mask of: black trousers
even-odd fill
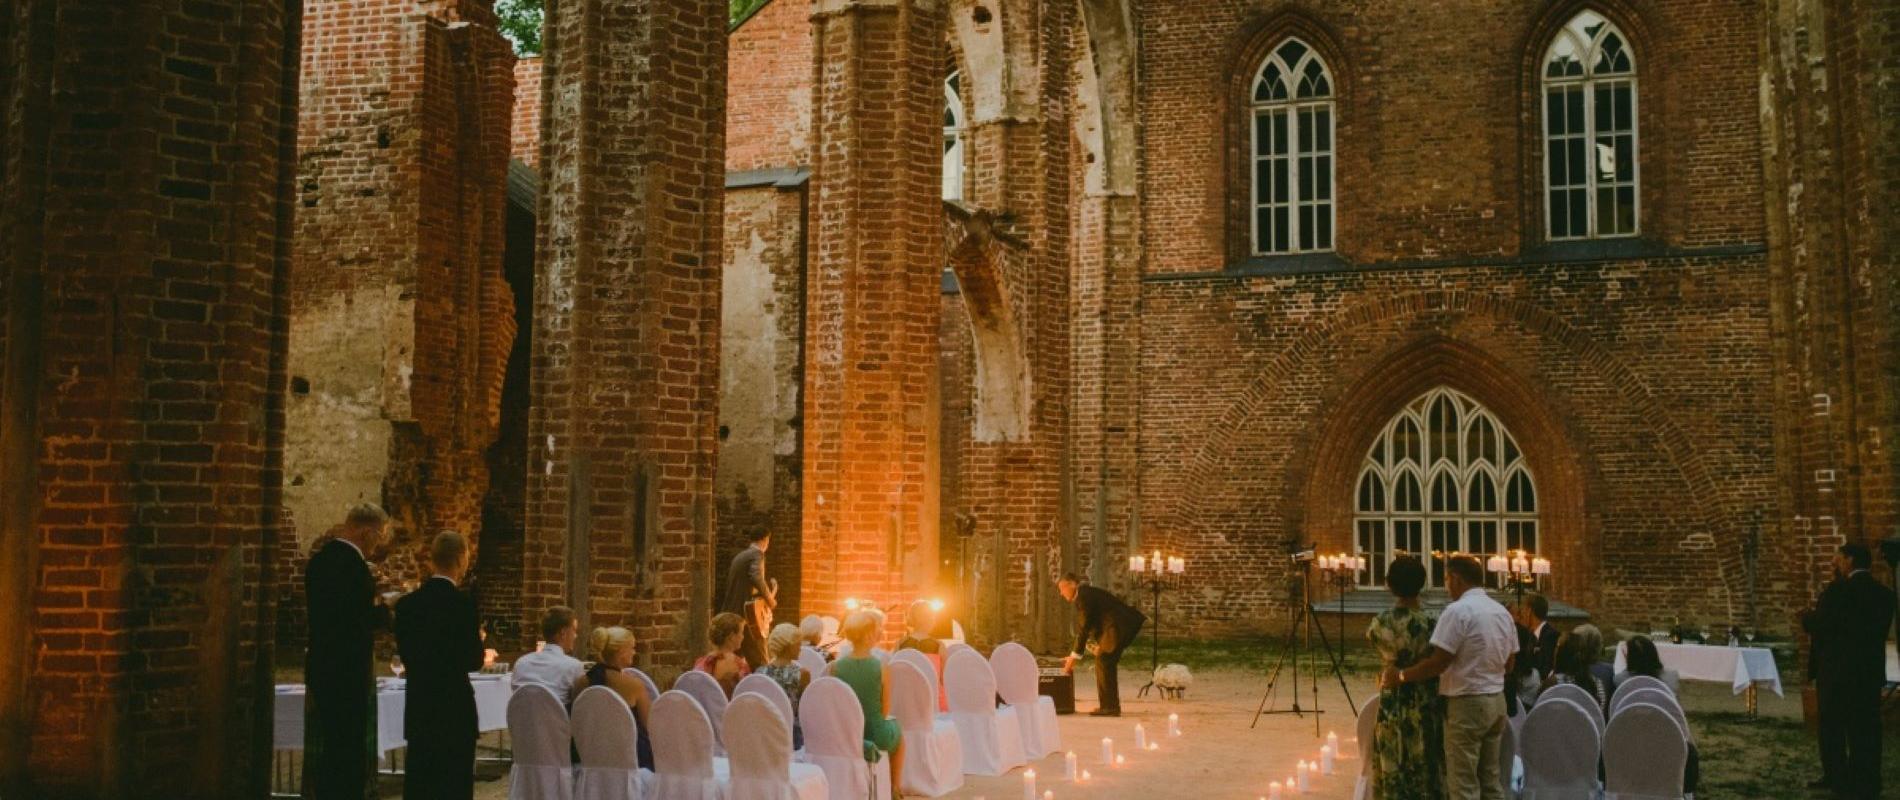
[[[473,793],[473,778],[477,740],[476,721],[471,713],[466,719],[455,719],[452,724],[430,725],[427,730],[418,734],[407,734],[407,756],[403,793],[404,800],[471,800]]]
[[[1817,687],[1819,740],[1824,777],[1841,797],[1871,800],[1880,797],[1881,783],[1880,683],[1819,681]]]
[[[374,696],[366,679],[358,690],[353,691],[334,682],[312,684],[306,713],[311,722],[306,724],[318,740],[307,744],[303,778],[304,796],[316,800],[361,800],[370,795],[375,756],[371,752],[375,735],[370,720]]]
[[[1137,639],[1141,626],[1137,623],[1131,631],[1106,631],[1097,639],[1096,668],[1096,682],[1098,694],[1098,707],[1103,710],[1120,712],[1118,677],[1119,661],[1128,646]]]

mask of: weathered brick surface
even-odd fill
[[[732,31],[729,38],[729,65],[726,169],[732,172],[810,164],[813,56],[810,0],[770,0]]]
[[[700,651],[713,588],[713,470],[716,454],[726,23],[725,6],[686,0],[623,0],[551,6],[547,21],[541,176],[523,600],[526,615],[557,601],[577,607],[585,624],[629,624],[642,640],[641,657],[650,663],[679,664]]]
[[[0,586],[0,791],[12,796],[223,798],[264,794],[270,724],[272,596],[268,578],[279,524],[296,60],[297,5],[265,1],[232,7],[195,3],[25,3],[10,4],[4,25],[6,89],[0,245],[9,329],[0,433]]]
[[[539,143],[542,78],[542,60],[538,55],[519,58],[514,67],[515,89],[511,128],[511,158],[532,167],[539,165]]]

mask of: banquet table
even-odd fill
[[[406,704],[405,680],[385,678],[378,681],[376,726],[379,753],[383,754],[404,747],[403,721]],[[276,687],[274,723],[274,749],[301,751],[303,747],[306,690],[303,684],[283,684]],[[478,715],[478,730],[483,733],[506,729],[506,707],[511,691],[511,677],[506,674],[471,673]]]
[[[1717,682],[1729,685],[1736,694],[1747,693],[1747,705],[1751,713],[1755,710],[1755,691],[1758,686],[1766,685],[1780,697],[1784,694],[1772,651],[1763,647],[1743,647],[1719,645],[1678,644],[1657,641],[1656,646],[1664,667],[1676,671],[1681,679]],[[1615,670],[1619,675],[1626,670],[1626,644],[1619,643],[1615,660]]]

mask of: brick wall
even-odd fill
[[[511,128],[511,158],[532,167],[538,166],[539,157],[542,60],[538,55],[519,58],[514,67],[515,88]]]
[[[769,0],[731,32],[728,45],[729,66],[726,169],[733,172],[809,164],[812,97],[812,3],[807,0]]]

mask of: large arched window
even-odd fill
[[[1300,39],[1288,39],[1271,52],[1260,66],[1252,86],[1252,249],[1255,255],[1281,254],[1332,250],[1334,239],[1334,95],[1332,78],[1319,54]]]
[[[942,199],[961,201],[963,196],[965,135],[964,109],[960,92],[960,71],[953,71],[944,81],[945,97],[942,178]]]
[[[1634,57],[1625,35],[1596,12],[1586,10],[1575,15],[1555,36],[1543,57],[1544,137],[1547,234],[1553,240],[1631,236],[1638,233],[1637,94]]]
[[[1364,586],[1383,585],[1387,564],[1400,552],[1427,557],[1431,587],[1444,585],[1443,559],[1429,558],[1429,552],[1491,554],[1518,549],[1535,552],[1538,547],[1537,498],[1534,481],[1514,438],[1492,413],[1462,393],[1441,386],[1412,401],[1388,422],[1368,451],[1358,476],[1355,494],[1356,550],[1368,560],[1368,569],[1359,576]]]

